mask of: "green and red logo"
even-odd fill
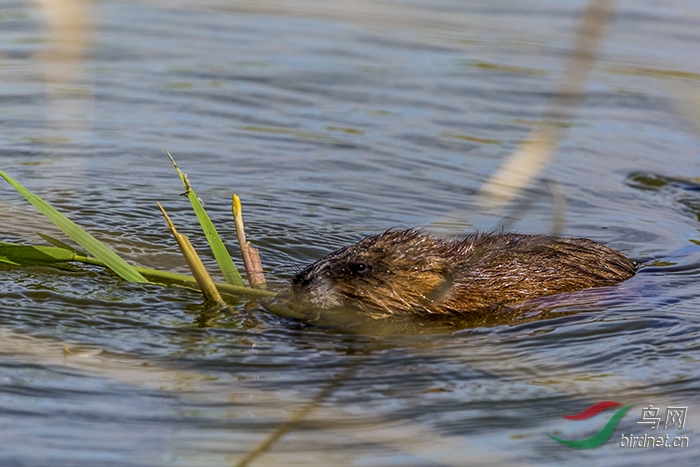
[[[595,404],[577,414],[571,415],[561,415],[566,419],[578,421],[588,419],[598,414],[603,411],[611,408],[620,407],[611,417],[602,429],[592,436],[581,440],[567,440],[559,438],[547,433],[549,437],[566,446],[578,449],[591,449],[599,447],[608,441],[620,421],[624,416],[633,406],[629,405],[623,407],[620,403],[613,401],[604,401]]]

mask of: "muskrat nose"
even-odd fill
[[[306,268],[294,276],[291,281],[292,283],[292,289],[295,293],[299,293],[311,283],[311,274],[309,268]]]

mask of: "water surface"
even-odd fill
[[[678,110],[678,84],[697,86],[700,73],[700,17],[692,0],[619,2],[582,104],[569,123],[555,157],[541,177],[555,182],[567,200],[565,235],[595,238],[654,268],[613,289],[583,292],[555,300],[522,321],[421,331],[383,324],[355,332],[305,325],[273,315],[257,302],[240,301],[233,312],[211,317],[197,292],[124,283],[99,268],[0,267],[0,416],[2,465],[234,465],[330,382],[338,383],[327,397],[252,465],[636,465],[661,461],[689,465],[698,458],[700,329],[699,215],[698,158],[699,129]],[[583,2],[438,1],[354,2],[345,8],[325,2],[98,1],[87,12],[91,32],[74,44],[59,43],[32,2],[6,2],[0,9],[0,166],[136,264],[185,273],[187,269],[154,204],[161,201],[201,253],[207,250],[162,147],[174,153],[230,246],[235,243],[229,198],[234,191],[243,199],[248,236],[259,247],[271,288],[281,289],[298,268],[336,248],[389,228],[423,226],[448,236],[499,227],[504,215],[478,205],[474,194],[525,137],[547,107],[567,57]],[[40,244],[36,231],[60,235],[8,186],[0,191],[0,240]],[[603,399],[634,405],[605,446],[582,452],[556,444],[545,432],[572,440],[590,436],[605,424],[612,410],[584,422],[561,419]],[[544,183],[534,184],[534,201],[510,228],[525,232],[549,232],[554,220],[554,199]],[[636,423],[649,405],[689,407],[685,427],[654,430]],[[688,449],[623,449],[618,446],[622,434],[688,436]]]

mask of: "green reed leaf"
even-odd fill
[[[226,282],[232,285],[243,287],[244,285],[243,281],[225,246],[196,193],[192,189],[186,174],[181,171],[169,152],[165,150],[166,153],[177,172],[185,188],[185,194],[188,198],[199,221],[214,256]]]
[[[44,263],[51,264],[65,262],[77,262],[105,267],[104,263],[95,258],[77,255],[61,247],[20,245],[6,242],[0,242],[0,262],[16,265],[20,265],[28,263]],[[193,277],[169,272],[140,267],[133,268],[153,283],[170,284],[175,284],[191,288],[197,288],[197,282]],[[253,297],[273,297],[275,293],[269,291],[220,283],[215,283],[216,287],[222,294]]]
[[[75,260],[76,255],[69,251],[62,248],[47,246],[36,246],[18,245],[2,244],[0,247],[0,256],[8,259],[14,262],[20,263],[29,261],[34,262],[42,262],[49,263],[71,261]]]
[[[80,251],[75,248],[56,238],[46,234],[40,232],[36,232],[36,234],[51,245],[60,248],[67,250],[77,255],[83,256],[87,256],[87,253]]]
[[[11,260],[9,258],[2,256],[0,256],[0,263],[9,264],[15,266],[22,266],[22,264]]]
[[[0,175],[45,216],[68,236],[115,273],[128,282],[148,282],[142,275],[109,248],[55,209],[50,205],[39,197],[24,187],[18,182],[2,171],[0,171]]]

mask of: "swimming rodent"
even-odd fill
[[[388,231],[367,237],[355,244],[333,252],[302,270],[292,278],[292,290],[295,301],[315,309],[346,308],[380,315],[419,314],[430,315],[463,314],[492,309],[539,297],[597,287],[614,285],[633,276],[636,270],[635,263],[613,249],[588,239],[506,233],[475,233],[462,240],[443,240],[417,229]]]

